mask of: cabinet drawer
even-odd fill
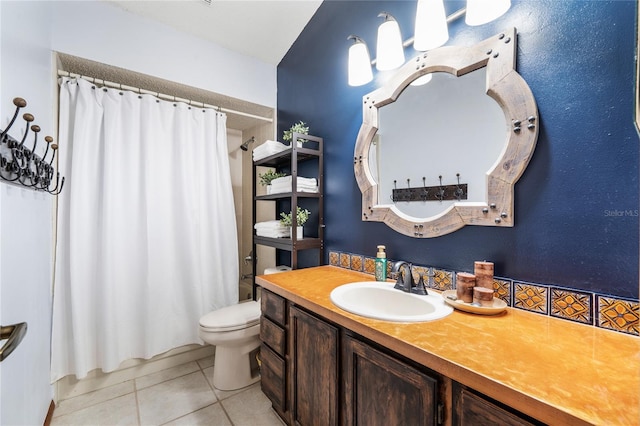
[[[286,337],[284,329],[263,316],[261,319],[260,336],[261,341],[265,343],[279,355],[284,358],[285,353]]]
[[[531,426],[538,423],[533,423],[515,414],[510,412],[474,393],[468,390],[463,388],[454,397],[455,410],[454,417],[454,425],[459,425],[463,426],[467,425],[488,426],[493,425],[516,426]]]
[[[276,354],[266,345],[262,343],[261,348],[261,384],[263,392],[272,402],[277,411],[282,412],[286,412],[286,407],[285,403],[286,399],[285,363],[285,361]]]
[[[263,289],[262,291],[261,304],[262,314],[284,328],[285,325],[286,317],[286,300],[283,298],[267,290]]]

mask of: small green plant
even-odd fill
[[[298,205],[296,215],[297,221],[297,225],[300,226],[304,225],[308,219],[311,212],[306,209],[301,209]],[[286,214],[282,211],[279,216],[281,216],[280,223],[284,226],[292,226],[292,213]]]
[[[286,176],[286,173],[276,172],[273,170],[269,170],[263,174],[259,174],[259,178],[261,186],[267,186],[271,184],[271,183],[274,179]]]
[[[293,134],[294,132],[304,134],[308,134],[309,128],[304,122],[300,121],[289,128],[291,129],[283,131],[283,141],[287,142],[292,140]],[[307,141],[303,139],[299,139],[299,141],[303,142]]]

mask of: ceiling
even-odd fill
[[[318,8],[323,0],[103,0],[109,4],[145,18],[162,23],[182,32],[204,39],[231,50],[275,66],[279,63]],[[242,130],[273,120],[273,108],[263,106],[151,76],[69,55],[58,53],[58,68],[67,72],[78,74],[191,100],[241,112],[249,115],[227,113],[227,128]],[[253,116],[264,117],[259,119]]]
[[[217,44],[229,49],[274,65],[279,63],[322,2],[321,0],[108,0],[108,2],[137,15],[161,22],[183,32],[189,33]]]

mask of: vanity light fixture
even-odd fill
[[[449,38],[447,19],[443,0],[418,0],[415,24],[414,49],[421,51],[427,51],[442,46]]]
[[[393,16],[386,12],[381,12],[377,17],[382,17],[386,20],[378,27],[377,38],[377,57],[376,68],[381,71],[391,70],[399,67],[405,62],[404,50],[399,25]]]
[[[467,3],[465,19],[465,24],[472,26],[478,26],[492,21],[503,15],[511,6],[511,0],[467,0]]]
[[[379,26],[377,40],[377,59],[371,60],[366,44],[359,36],[351,35],[347,38],[356,42],[349,48],[348,81],[350,86],[361,86],[373,80],[371,65],[375,64],[377,69],[381,71],[390,70],[400,67],[404,62],[404,48],[412,44],[416,50],[423,51],[429,50],[442,46],[448,39],[448,23],[456,20],[464,15],[466,24],[473,26],[485,24],[503,15],[511,7],[511,0],[467,0],[467,6],[445,17],[444,0],[418,0],[416,13],[415,36],[402,42],[399,25],[393,16],[386,12],[379,13],[378,17],[384,17],[385,21]],[[426,74],[419,84],[424,84],[430,80]]]
[[[348,67],[348,84],[351,86],[359,86],[370,82],[373,78],[371,66],[371,60],[368,48],[365,42],[361,38],[351,34],[348,38],[350,40],[354,40],[354,44],[349,48]]]

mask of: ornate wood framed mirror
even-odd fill
[[[431,238],[451,233],[466,225],[514,227],[514,185],[524,171],[533,153],[538,135],[538,113],[534,97],[526,82],[515,70],[517,29],[512,28],[470,47],[447,46],[423,53],[401,67],[384,86],[363,97],[363,120],[357,139],[354,154],[354,171],[362,196],[362,220],[367,221],[381,221],[400,233],[418,238]],[[461,80],[470,72],[477,76],[464,79],[480,81],[480,97],[477,104],[466,94],[453,102],[448,95],[433,100],[435,106],[427,113],[422,104],[435,97],[429,92],[415,92],[411,83],[428,74]],[[430,135],[425,114],[432,114],[448,101],[456,115],[439,121],[448,127],[448,133],[439,130],[436,136]],[[403,155],[402,163],[391,161],[391,168],[414,178],[390,180],[379,166],[394,151]],[[406,112],[389,114],[381,121],[383,107],[401,103],[406,97],[408,105]],[[497,110],[497,125],[485,132],[478,132],[485,125],[484,110]],[[381,124],[387,129],[413,126],[409,134],[404,135],[383,131]],[[457,112],[469,108],[469,104],[474,105],[467,116],[460,116]],[[385,155],[379,151],[380,140],[388,148]],[[433,78],[428,84],[441,84],[442,79]],[[437,174],[443,168],[449,171],[443,182],[443,173]],[[408,171],[412,167],[422,167],[423,171]],[[468,177],[476,175],[473,181],[465,182]],[[429,184],[426,177],[427,172],[431,173]]]

